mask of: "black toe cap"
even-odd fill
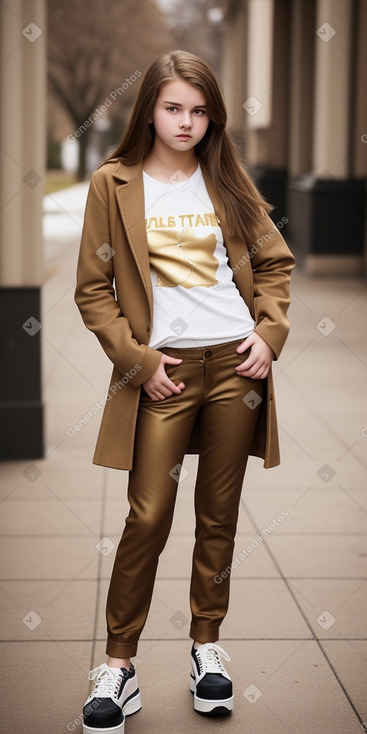
[[[202,679],[197,685],[196,690],[196,695],[200,698],[211,700],[218,700],[230,698],[233,694],[232,682],[220,674],[214,673],[206,673]]]
[[[99,728],[104,728],[117,726],[123,722],[124,716],[119,706],[118,706],[109,698],[104,698],[100,699],[96,698],[83,707],[83,711],[84,723],[89,726]]]

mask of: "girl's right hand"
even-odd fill
[[[173,394],[180,394],[185,387],[185,383],[181,382],[177,385],[170,380],[163,365],[168,364],[179,365],[183,360],[175,358],[162,353],[161,361],[157,369],[152,376],[145,381],[142,385],[145,391],[152,400],[162,400]]]

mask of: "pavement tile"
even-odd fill
[[[315,634],[318,638],[326,639],[330,638],[339,640],[353,638],[367,639],[367,620],[366,616],[367,600],[367,579],[293,579],[288,582],[300,606],[310,623]]]
[[[99,555],[96,545],[102,539],[91,534],[85,536],[55,537],[51,536],[33,537],[24,536],[0,538],[0,579],[7,580],[40,579],[64,579],[69,580],[77,577],[86,578],[95,578],[96,568]]]
[[[328,578],[351,577],[366,578],[367,572],[367,536],[349,534],[337,537],[324,535],[306,536],[298,535],[297,537],[282,535],[273,533],[266,541],[270,551],[278,563],[284,576],[303,578],[311,577],[318,578]]]
[[[88,675],[90,655],[90,642],[77,642],[69,643],[48,641],[35,644],[31,642],[13,642],[0,649],[1,662],[7,672],[2,684],[2,698],[9,704],[2,707],[1,721],[4,732],[22,734],[43,734],[51,730],[53,734],[64,734],[69,731],[81,734],[80,712],[88,693]],[[57,685],[57,695],[54,694]]]
[[[87,502],[71,500],[63,501],[58,498],[57,494],[46,488],[47,499],[37,501],[37,512],[34,511],[35,507],[33,500],[21,500],[3,501],[0,522],[0,529],[3,537],[17,535],[35,536],[45,534],[68,536],[69,535],[83,535],[98,534],[100,526],[101,506],[102,498]]]
[[[118,500],[123,503],[127,500],[127,490],[129,473],[126,471],[110,469],[106,469],[106,507],[108,507],[110,500]]]
[[[367,525],[367,499],[366,492],[362,490],[350,489],[348,494],[336,484],[327,488],[314,486],[307,490],[296,486],[291,489],[269,489],[263,490],[259,488],[257,492],[253,492],[244,499],[244,503],[254,521],[259,528],[267,528],[274,518],[277,519],[283,510],[289,514],[282,521],[278,521],[275,531],[277,535],[286,535],[290,533],[306,533],[331,534],[365,533]],[[315,513],[315,505],[319,509]]]
[[[67,447],[64,441],[57,448],[49,449],[49,454],[44,460],[36,459],[31,461],[7,462],[2,465],[2,477],[0,487],[0,501],[24,500],[50,499],[53,493],[61,500],[76,499],[80,501],[100,498],[103,494],[107,469],[91,464],[91,452],[86,456],[75,447]]]
[[[360,724],[348,701],[341,693],[340,687],[316,643],[312,640],[292,641],[237,642],[233,654],[227,645],[232,658],[231,668],[235,670],[235,684],[238,692],[239,712],[249,731],[266,731],[297,734],[313,731],[322,734],[332,732],[353,734],[361,731]],[[253,703],[245,696],[253,693],[251,686],[256,686],[262,695]]]
[[[365,640],[336,640],[323,640],[320,644],[333,668],[345,687],[348,694],[359,712],[364,724],[364,730],[361,726],[361,731],[367,731],[367,703],[366,699],[367,681],[367,641]]]
[[[264,470],[260,461],[255,458],[249,461],[247,469],[242,497],[244,498],[255,493],[260,489],[268,490],[276,495],[283,490],[296,491],[305,493],[310,490],[329,491],[340,490],[350,494],[354,497],[359,493],[365,493],[366,481],[367,462],[366,453],[367,443],[355,428],[354,443],[351,439],[349,452],[345,453],[346,447],[340,448],[339,444],[331,459],[329,450],[322,460],[307,456],[292,440],[290,436],[285,434],[280,423],[279,427],[281,451],[281,464],[268,470]],[[317,473],[323,468],[327,463],[336,474],[326,484]]]
[[[232,579],[229,611],[221,628],[221,635],[229,639],[234,638],[240,639],[247,638],[291,638],[305,639],[311,636],[309,629],[287,588],[281,579],[245,579],[237,578],[234,571]]]
[[[92,640],[93,636],[97,586],[94,581],[45,581],[23,580],[2,582],[0,591],[2,627],[1,636],[2,640],[64,640]]]

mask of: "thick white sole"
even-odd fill
[[[232,697],[225,699],[220,699],[212,700],[199,698],[196,694],[196,685],[195,678],[190,674],[190,690],[194,695],[194,710],[206,714],[224,714],[233,710],[234,700],[234,694]]]
[[[122,708],[122,710],[125,716],[129,716],[135,713],[141,709],[142,705],[141,701],[141,697],[140,690],[135,696],[128,700]]]
[[[100,728],[92,727],[88,726],[83,723],[83,734],[124,734],[124,720],[118,725],[114,727]],[[141,695],[139,691],[134,697],[128,700],[122,708],[123,716],[129,716],[135,713],[140,710],[142,706],[141,701]]]
[[[114,727],[102,728],[91,727],[86,725],[83,722],[83,734],[99,733],[102,734],[124,734],[124,719],[122,723]]]

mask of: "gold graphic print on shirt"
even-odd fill
[[[200,227],[180,229],[160,228],[148,230],[147,235],[150,262],[157,272],[157,286],[168,287],[174,287],[180,285],[186,288],[191,288],[196,286],[209,287],[213,286],[218,282],[215,276],[219,265],[218,259],[214,257],[217,240],[214,233],[200,235]]]

